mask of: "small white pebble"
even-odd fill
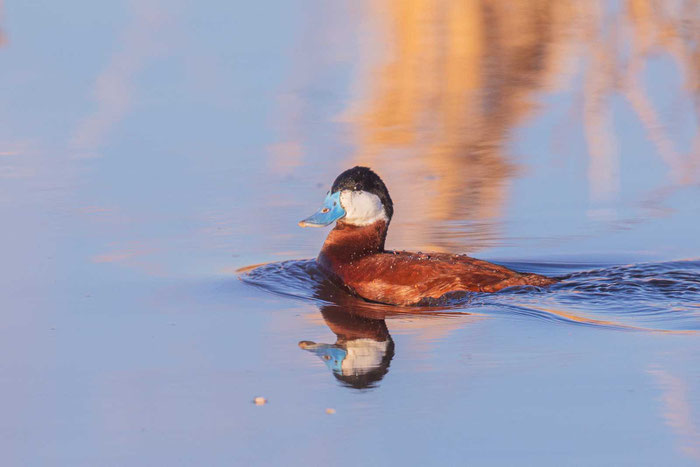
[[[254,404],[259,406],[264,405],[268,402],[267,401],[264,397],[258,396],[253,400]]]
[[[335,414],[336,412],[336,410],[332,408],[327,408],[325,411],[326,414]]]

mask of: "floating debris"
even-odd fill
[[[255,404],[256,405],[261,406],[266,404],[268,400],[263,397],[259,396],[257,397],[255,397],[253,401]]]
[[[327,408],[325,411],[326,414],[335,414],[336,412],[336,410],[332,408]]]

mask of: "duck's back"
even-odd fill
[[[359,295],[368,300],[399,305],[408,305],[417,303],[428,298],[438,298],[448,293],[461,291],[478,292],[495,292],[507,287],[522,285],[544,286],[552,284],[556,280],[535,274],[521,274],[505,267],[466,256],[445,254],[430,254],[390,251],[368,255],[345,263],[329,265],[332,273]]]

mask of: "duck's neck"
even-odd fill
[[[333,269],[342,263],[348,263],[367,255],[383,252],[388,227],[388,223],[382,220],[366,226],[356,226],[340,222],[336,226],[329,234],[325,241],[318,258],[319,262],[324,266]]]
[[[353,313],[351,308],[346,306],[332,305],[326,305],[321,308],[321,312],[327,325],[337,337],[337,343],[341,344],[350,341],[360,339],[369,339],[380,342],[386,341],[391,339],[389,332],[384,319],[366,317]]]

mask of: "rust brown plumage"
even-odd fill
[[[317,260],[321,267],[334,279],[361,297],[376,302],[400,305],[411,305],[427,298],[437,299],[448,293],[457,292],[494,292],[512,286],[525,285],[544,286],[552,284],[556,280],[535,274],[519,273],[505,267],[462,255],[384,251],[384,239],[386,235],[387,224],[383,222],[367,226],[355,226],[339,221],[334,229],[329,233]]]

